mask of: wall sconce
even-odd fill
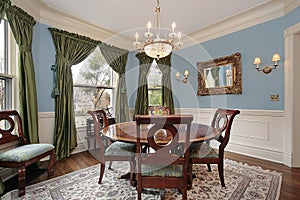
[[[189,74],[189,72],[190,71],[186,70],[184,72],[184,78],[181,80],[180,80],[180,76],[181,76],[179,72],[176,73],[176,77],[177,81],[183,81],[181,82],[186,83],[187,83]]]
[[[274,54],[272,59],[273,65],[274,66],[265,66],[264,68],[260,68],[259,65],[260,63],[261,65],[261,61],[260,57],[256,57],[254,60],[254,63],[256,66],[257,71],[261,71],[266,74],[270,73],[274,68],[275,70],[278,65],[278,61],[280,61],[280,59],[281,59],[279,54]]]

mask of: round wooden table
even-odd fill
[[[122,123],[114,124],[107,127],[102,130],[104,136],[105,135],[110,140],[127,142],[136,143],[137,140],[136,123],[135,121],[129,121],[131,122],[126,122]],[[190,141],[193,142],[201,142],[206,140],[210,140],[218,137],[220,133],[219,132],[218,130],[207,125],[195,123],[192,123],[191,126],[190,137]],[[148,131],[151,126],[152,125],[142,125],[141,130],[141,141],[142,143],[147,144],[147,135]],[[182,143],[185,141],[185,135],[183,134],[179,134],[179,142]],[[178,128],[179,133],[185,132],[185,126],[183,125]]]

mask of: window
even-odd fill
[[[76,121],[76,126],[77,128],[86,126],[86,120],[89,116],[87,113],[88,110],[103,109],[107,109],[113,107],[114,93],[114,73],[110,66],[109,66],[101,53],[100,49],[96,47],[96,50],[84,60],[84,61],[77,65],[72,66],[74,97],[74,106]]]
[[[13,90],[13,75],[10,73],[14,71],[11,67],[13,66],[11,60],[14,60],[15,54],[13,54],[11,50],[16,48],[11,48],[12,46],[10,38],[11,38],[9,34],[9,28],[8,24],[6,20],[2,20],[0,24],[0,110],[5,110],[14,108],[13,107],[13,100],[12,102],[13,95],[12,91],[16,91],[15,89]],[[14,39],[12,42],[13,42],[15,46]]]
[[[149,106],[161,106],[162,104],[162,73],[158,67],[156,61],[154,60],[151,66],[149,71],[147,80],[148,82],[148,96]]]

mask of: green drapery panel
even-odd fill
[[[55,97],[55,117],[54,140],[54,144],[57,157],[58,160],[70,156],[71,152],[77,145],[77,136],[75,122],[74,106],[73,95],[73,84],[71,67],[83,61],[90,53],[94,51],[97,46],[99,42],[86,37],[53,28],[49,28],[51,33],[56,50],[57,80],[56,78],[57,83],[56,84],[59,91],[59,95]]]
[[[168,106],[170,111],[170,114],[175,114],[174,107],[173,97],[171,81],[171,55],[173,54],[170,54],[170,55],[164,58],[162,58],[156,61],[160,70],[161,70],[162,74],[162,105],[164,106]]]
[[[0,0],[0,24],[1,22],[1,21],[4,17],[7,9],[11,6],[11,4],[10,0]]]
[[[23,125],[24,133],[29,143],[39,143],[38,132],[38,125],[37,102],[36,84],[34,66],[32,54],[32,49],[33,27],[36,23],[34,19],[23,10],[15,6],[10,6],[6,11],[6,15],[11,29],[15,39],[19,47],[18,64],[19,91],[20,105],[20,115],[22,119]]]
[[[121,49],[113,46],[107,45],[103,43],[100,43],[99,46],[102,54],[105,59],[112,69],[117,73],[119,77],[118,82],[116,94],[115,110],[116,122],[123,122],[130,121],[129,114],[128,103],[127,90],[125,78],[125,73],[126,65],[128,57],[128,50]]]
[[[139,53],[135,56],[139,59],[139,73],[138,88],[136,101],[134,115],[139,114],[143,115],[148,114],[148,92],[147,75],[150,69],[151,65],[153,61],[153,58],[148,57],[145,53],[141,52],[143,53]]]

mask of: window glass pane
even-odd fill
[[[157,106],[162,105],[162,93],[161,89],[149,89],[148,92],[148,97],[149,105],[153,106]]]
[[[73,80],[74,84],[86,84],[95,86],[98,85],[111,86],[112,84],[112,71],[110,67],[102,55],[99,49],[97,48],[91,55],[82,62],[77,65],[72,66],[72,68]]]
[[[6,106],[5,107],[6,103],[6,81],[4,79],[0,79],[0,110],[5,110]]]
[[[154,60],[150,68],[147,79],[148,83],[148,97],[149,105],[153,106],[157,106],[162,105],[162,94],[161,87],[162,83],[161,82],[162,78],[162,74],[160,70],[157,65],[156,61]]]
[[[161,88],[161,84],[162,74],[160,70],[157,65],[156,61],[154,60],[151,66],[149,71],[147,81],[148,79],[148,87],[151,88]]]
[[[5,63],[5,37],[4,20],[2,20],[2,22],[0,24],[0,73],[4,73],[3,74],[6,72]]]
[[[112,107],[113,91],[112,86],[113,82],[112,75],[112,70],[102,55],[98,47],[92,54],[81,63],[77,65],[72,66],[73,81],[74,87],[73,86],[74,94],[74,106],[76,121],[76,126],[77,128],[86,126],[86,119],[90,117],[87,113],[88,110],[104,109]]]

